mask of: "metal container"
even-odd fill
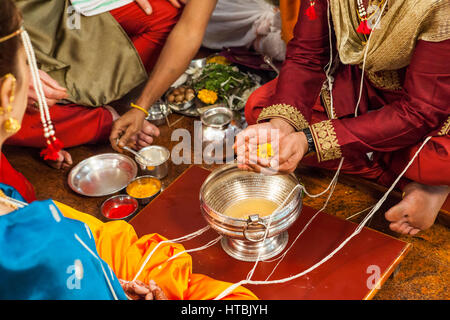
[[[158,102],[153,105],[152,105],[148,111],[150,115],[145,119],[148,121],[152,123],[157,126],[158,126],[162,125],[166,123],[166,118],[171,112],[170,108],[165,104],[161,102]]]
[[[103,203],[100,210],[102,215],[110,220],[122,220],[130,218],[138,211],[139,207],[139,205],[138,201],[134,198],[128,195],[118,195],[110,198],[103,202]],[[126,216],[123,217],[119,217],[115,218],[110,216],[109,214],[112,209],[117,208],[122,205],[132,205],[135,207],[133,211]]]
[[[130,182],[130,183],[127,187],[126,191],[129,196],[132,197],[138,201],[140,205],[145,206],[149,203],[158,195],[159,195],[162,189],[162,185],[161,181],[157,178],[153,176],[147,176],[149,175],[145,176],[141,176],[137,178]],[[137,197],[129,193],[129,188],[133,183],[144,184],[146,179],[150,179],[148,178],[158,181],[159,185],[159,190],[153,194],[143,198]]]
[[[217,106],[218,107],[210,108],[201,115],[202,128],[201,137],[197,137],[197,139],[201,138],[204,161],[209,162],[233,161],[234,157],[234,151],[232,147],[234,143],[236,135],[243,129],[243,125],[238,115],[227,107]]]
[[[159,179],[162,179],[166,177],[168,173],[169,162],[170,156],[170,152],[167,148],[160,146],[153,145],[144,148],[139,151],[140,156],[141,155],[150,161],[144,163],[140,157],[135,157],[136,162],[139,164],[141,171],[143,175],[148,175],[153,176]]]
[[[236,164],[230,164],[222,167],[211,173],[202,186],[200,192],[200,202],[202,214],[211,227],[223,237],[221,244],[223,248],[228,254],[236,259],[244,261],[255,261],[260,254],[260,260],[265,260],[275,256],[283,251],[288,241],[288,229],[296,220],[301,212],[302,204],[302,193],[301,189],[294,191],[283,207],[270,216],[261,218],[257,215],[250,215],[247,220],[234,218],[224,215],[223,212],[230,206],[242,200],[256,198],[270,200],[280,205],[284,202],[294,188],[299,182],[294,174],[268,176],[238,169]],[[267,238],[263,239],[267,229]]]
[[[70,172],[68,178],[68,183],[71,189],[80,194],[92,197],[101,197],[113,194],[123,189],[136,177],[138,169],[136,164],[130,157],[116,153],[108,153],[94,156],[83,161],[76,165]]]

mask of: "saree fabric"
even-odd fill
[[[0,216],[0,299],[37,300],[87,300],[94,300],[127,299],[125,294],[117,278],[109,267],[97,254],[94,239],[90,231],[83,222],[65,218],[50,199],[45,201],[36,201],[29,205],[5,215]],[[23,200],[10,187],[0,184],[0,188],[8,195]]]
[[[109,264],[119,279],[132,281],[146,258],[160,242],[168,240],[159,234],[151,234],[138,238],[132,226],[124,221],[116,221],[104,223],[94,217],[75,210],[63,204],[55,202],[65,217],[85,222],[89,227],[93,234],[99,255]],[[162,289],[170,300],[212,300],[232,284],[226,282],[215,280],[205,275],[192,273],[192,260],[189,254],[184,253],[169,262],[169,258],[183,251],[184,247],[180,244],[172,243],[164,243],[156,250],[138,278],[145,283],[154,280]],[[243,287],[239,287],[223,300],[253,300],[258,298],[252,292]]]
[[[132,226],[124,221],[116,221],[104,223],[92,216],[82,213],[55,201],[34,201],[29,206],[0,217],[0,299],[51,299],[72,300],[76,299],[99,300],[109,300],[115,298],[108,285],[109,281],[118,299],[126,299],[117,278],[132,281],[146,258],[160,242],[168,239],[156,234],[151,234],[138,238]],[[169,299],[184,300],[204,300],[213,299],[232,284],[212,279],[204,275],[192,273],[192,259],[187,253],[183,253],[171,261],[167,259],[185,250],[182,245],[173,243],[163,243],[154,253],[146,265],[138,279],[146,283],[153,280],[163,289]],[[253,300],[257,298],[253,293],[243,287],[239,287],[225,298],[225,300]],[[13,188],[1,183],[0,188],[9,196],[21,201],[23,197]]]

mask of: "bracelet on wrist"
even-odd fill
[[[139,110],[140,110],[145,113],[146,117],[150,116],[149,115],[149,112],[145,109],[144,108],[139,106],[139,105],[134,104],[136,103],[131,103],[131,107],[135,108]]]

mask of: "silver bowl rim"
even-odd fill
[[[167,152],[167,156],[164,161],[146,164],[140,163],[142,162],[137,159],[140,159],[136,156],[135,155],[135,160],[139,165],[146,166],[159,166],[169,161],[171,154],[169,149],[163,146],[155,145],[150,145],[139,150],[138,153],[140,153],[143,151],[153,149],[159,149],[165,152]]]
[[[108,156],[112,156],[117,158],[122,158],[131,164],[133,169],[132,174],[132,179],[136,178],[138,172],[138,168],[136,162],[130,157],[122,154],[116,153],[104,153],[102,154],[94,155],[82,161],[72,168],[68,176],[68,184],[71,189],[75,192],[82,195],[90,197],[102,197],[110,195],[120,191],[125,188],[128,184],[120,188],[115,189],[107,193],[95,195],[88,194],[75,187],[72,182],[74,174],[88,162],[95,158],[99,158]]]
[[[210,108],[201,115],[201,120],[202,124],[208,127],[217,128],[223,128],[227,126],[232,122],[233,118],[234,115],[232,110],[224,106],[218,106]],[[209,124],[206,122],[206,118],[216,114],[225,114],[230,116],[230,117],[229,121],[220,125],[213,124]]]
[[[135,178],[131,181],[129,183],[126,187],[125,190],[126,194],[131,197],[137,200],[144,200],[152,198],[159,194],[162,190],[163,188],[161,179],[158,179],[157,177],[150,175],[144,175]],[[159,181],[161,185],[160,189],[154,194],[151,196],[146,197],[142,198],[134,197],[130,195],[129,195],[127,190],[128,186],[134,182],[139,180],[143,178],[152,178]]]
[[[200,189],[199,195],[200,205],[202,209],[206,201],[203,201],[203,197],[204,189],[210,180],[214,178],[213,174],[217,175],[224,171],[235,169],[237,168],[239,170],[236,163],[232,163],[234,164],[229,164],[225,165],[218,169],[212,172],[206,179],[202,185]],[[208,209],[212,211],[216,215],[226,220],[227,221],[241,223],[245,222],[249,219],[234,218],[223,214],[215,210],[208,206]],[[300,184],[301,184],[299,180],[294,173],[286,175],[292,178]],[[263,221],[268,221],[272,216],[272,214],[264,217],[259,217]],[[297,201],[302,201],[303,197],[303,192],[300,188],[300,196]],[[291,206],[295,199],[293,200],[286,204],[285,203],[285,207]],[[245,173],[250,173],[246,171],[242,171]],[[210,216],[209,212],[207,216]]]
[[[104,218],[111,220],[123,220],[128,218],[135,214],[139,209],[139,201],[135,198],[127,194],[118,194],[120,195],[116,195],[109,198],[104,201],[103,202],[100,208],[100,212]],[[112,218],[106,217],[104,213],[103,214],[103,209],[105,205],[108,201],[114,200],[116,198],[128,198],[134,200],[136,203],[136,208],[132,213],[125,217],[121,218]]]

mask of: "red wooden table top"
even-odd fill
[[[313,271],[301,277],[283,284],[267,285],[247,285],[260,299],[269,300],[306,299],[371,299],[377,290],[376,283],[381,286],[395,269],[410,248],[409,244],[371,229],[365,228],[333,257]],[[130,221],[139,236],[151,233],[158,233],[170,240],[189,234],[208,225],[200,212],[199,197],[199,189],[210,172],[195,165],[187,170],[134,218]],[[330,253],[356,229],[356,224],[325,213],[320,213],[292,248],[271,278],[273,280],[292,276],[305,270],[321,260]],[[205,250],[191,253],[193,264],[193,272],[204,274],[216,279],[233,283],[245,279],[254,264],[236,260],[225,253],[219,242]],[[304,206],[299,218],[289,230],[289,246],[310,219],[316,213],[315,209]],[[186,249],[199,247],[218,237],[217,233],[211,229],[202,235],[183,244]],[[272,262],[261,262],[255,272],[252,280],[265,280],[274,267],[277,261]]]

